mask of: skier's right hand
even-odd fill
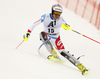
[[[27,32],[26,35],[23,35],[23,39],[24,41],[28,41],[29,35],[30,37],[30,32]]]

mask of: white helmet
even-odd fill
[[[57,4],[56,4],[52,6],[52,13],[53,15],[54,11],[62,13],[63,11],[63,9],[61,5]]]

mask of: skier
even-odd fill
[[[52,6],[51,11],[52,9],[51,13],[42,15],[40,19],[32,24],[28,30],[26,34],[23,39],[24,41],[28,41],[28,39],[31,33],[35,26],[36,26],[41,23],[45,24],[44,25],[43,28],[44,26],[44,32],[43,30],[40,34],[40,40],[44,42],[47,40],[48,40],[46,44],[45,45],[45,46],[50,53],[51,55],[47,57],[50,61],[50,58],[52,61],[52,58],[60,59],[58,55],[57,54],[57,53],[53,47],[54,46],[58,51],[61,55],[67,59],[80,70],[81,70],[81,71],[83,75],[88,71],[85,66],[82,65],[82,63],[80,63],[80,61],[73,56],[67,51],[65,51],[65,48],[60,38],[60,29],[62,25],[62,24],[66,27],[70,27],[61,15],[63,11],[63,9],[61,5],[57,4],[56,4]],[[50,40],[47,39],[51,38],[50,39]]]

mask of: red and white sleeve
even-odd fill
[[[35,28],[35,26],[39,25],[41,23],[41,19],[38,20],[32,24],[29,28],[27,32],[30,32],[31,33],[34,28]]]

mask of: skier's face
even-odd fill
[[[56,19],[58,19],[60,15],[54,14],[53,13],[53,18]]]
[[[54,19],[58,19],[62,12],[60,12],[54,11],[53,16]]]

